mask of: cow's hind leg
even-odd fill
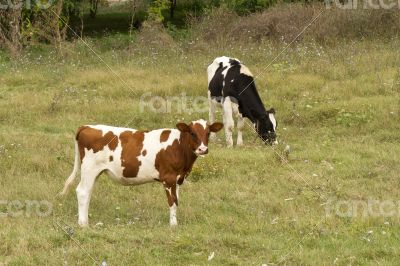
[[[240,146],[243,144],[243,140],[242,133],[244,125],[244,119],[239,111],[239,105],[236,103],[232,103],[233,112],[237,119],[237,145]]]
[[[89,206],[91,195],[95,181],[97,177],[101,172],[101,170],[94,166],[88,166],[83,164],[81,170],[81,179],[79,184],[76,189],[78,204],[78,222],[81,227],[85,227],[88,226],[88,214]]]
[[[208,95],[209,109],[209,120],[210,124],[213,124],[215,122],[215,118],[216,108],[217,103],[216,99],[211,97],[210,91],[208,91]],[[210,138],[212,141],[216,140],[216,133],[212,132],[211,131]]]

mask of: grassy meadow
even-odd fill
[[[36,216],[0,217],[0,265],[100,265],[103,260],[112,265],[398,265],[400,258],[399,191],[400,117],[399,110],[400,98],[399,39],[347,41],[323,46],[311,41],[294,45],[266,69],[267,64],[283,49],[284,44],[264,42],[245,46],[230,44],[218,46],[171,44],[167,46],[143,45],[138,35],[115,34],[98,39],[88,37],[87,42],[109,66],[107,66],[80,41],[65,43],[62,57],[48,45],[30,47],[17,60],[0,53],[0,200],[44,200],[53,203],[53,214],[44,218]],[[77,205],[75,193],[72,189],[66,198],[55,198],[72,170],[74,132],[81,124],[106,124],[143,129],[173,127],[177,122],[208,118],[208,111],[180,111],[173,107],[167,114],[140,110],[140,97],[147,93],[165,98],[185,94],[190,99],[207,95],[206,66],[218,55],[238,57],[257,76],[256,84],[265,105],[276,108],[280,146],[274,149],[261,143],[247,125],[244,135],[244,147],[225,148],[223,132],[218,133],[219,141],[210,145],[210,153],[196,162],[193,171],[181,189],[177,228],[169,228],[169,211],[162,185],[155,183],[134,187],[117,186],[105,175],[100,176],[94,190],[90,207],[90,228],[82,230],[77,226]],[[346,218],[329,211],[335,202],[348,200],[366,202],[370,199],[397,202],[396,215],[355,215]],[[281,159],[282,146],[290,144],[291,152],[287,161]],[[1,204],[0,210],[7,213],[7,205]]]

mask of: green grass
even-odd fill
[[[0,263],[12,265],[91,265],[93,261],[53,221],[58,221],[68,230],[73,230],[73,238],[98,261],[106,260],[109,265],[255,265],[280,263],[286,265],[397,265],[399,255],[399,215],[391,217],[375,216],[346,218],[325,215],[328,199],[347,200],[399,200],[399,128],[399,39],[386,42],[359,41],[339,43],[335,46],[321,47],[314,43],[303,43],[291,48],[268,69],[262,70],[283,47],[266,43],[245,47],[176,48],[144,47],[118,34],[105,44],[93,39],[86,40],[125,82],[111,73],[106,66],[80,42],[66,44],[63,58],[47,46],[32,48],[13,62],[0,53],[0,200],[47,200],[54,204],[53,216],[47,217],[17,217],[0,218]],[[54,199],[72,169],[74,131],[82,124],[107,124],[144,129],[174,127],[177,121],[209,117],[207,113],[139,113],[139,97],[148,91],[164,97],[180,95],[183,91],[189,96],[205,96],[207,87],[206,66],[216,57],[224,54],[240,58],[258,77],[256,81],[261,96],[268,107],[274,106],[277,111],[279,139],[292,147],[288,164],[281,161],[273,149],[255,140],[251,130],[246,127],[244,147],[228,149],[221,140],[211,145],[209,155],[197,161],[191,174],[182,188],[176,230],[168,226],[168,207],[162,187],[157,183],[134,187],[124,187],[114,184],[103,174],[97,181],[90,208],[90,229],[82,230],[77,225],[77,205],[74,190],[65,199]],[[216,255],[212,261],[206,260],[213,251]],[[99,222],[105,223],[101,228],[94,225]]]

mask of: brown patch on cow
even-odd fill
[[[142,152],[142,156],[146,156],[147,152],[147,150],[143,150]]]
[[[123,176],[129,178],[136,177],[140,167],[141,163],[138,159],[138,157],[141,153],[143,147],[144,133],[143,131],[135,131],[137,132],[129,131],[125,131],[121,133],[119,138],[121,142],[122,147],[121,158],[121,166],[124,167],[123,172]]]
[[[108,146],[110,150],[114,151],[118,145],[118,137],[110,131],[103,136],[103,131],[87,126],[82,126],[78,128],[76,136],[76,141],[78,142],[78,146],[81,160],[82,161],[85,155],[85,148],[89,150],[93,150],[94,153],[103,150],[105,146]]]
[[[162,132],[160,136],[160,142],[166,142],[168,139],[171,132],[171,130],[166,130],[162,131]]]
[[[177,176],[180,175],[180,179],[186,177],[191,170],[194,163],[197,157],[189,146],[191,135],[188,133],[182,133],[179,140],[178,139],[174,140],[172,144],[161,150],[157,153],[155,160],[155,168],[158,170],[159,174],[160,181],[164,183],[165,186],[169,187],[175,185],[177,182]],[[180,180],[180,183],[183,183],[183,180]]]
[[[113,156],[110,156],[109,159],[110,162],[114,161],[113,160]]]

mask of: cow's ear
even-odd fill
[[[176,124],[177,129],[178,129],[182,132],[189,132],[189,128],[190,129],[188,125],[184,123],[180,123]]]
[[[276,109],[272,108],[266,112],[269,113],[275,114],[275,110]]]
[[[210,126],[210,131],[212,132],[216,132],[220,131],[223,127],[223,124],[219,122],[216,122],[211,125]]]

